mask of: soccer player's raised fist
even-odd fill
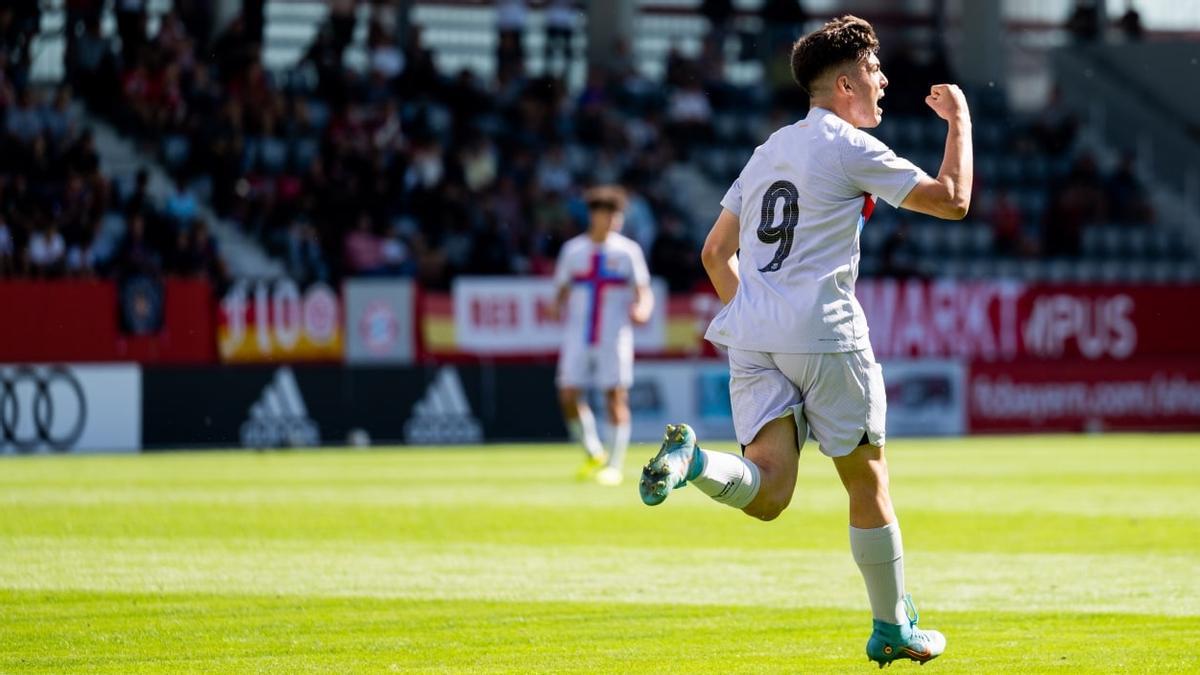
[[[969,118],[967,103],[961,90],[957,85],[949,84],[932,85],[930,93],[925,100],[928,106],[941,118],[948,121],[958,118]]]

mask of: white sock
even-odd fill
[[[588,455],[595,458],[603,455],[603,449],[598,435],[594,416],[590,409],[581,409],[577,418],[567,421],[567,427],[571,440],[582,444]]]
[[[631,426],[627,421],[626,423],[615,425],[613,429],[613,433],[612,450],[608,462],[608,466],[620,470],[623,466],[624,459],[628,448],[631,434]]]
[[[740,509],[748,505],[756,496],[760,487],[760,473],[758,467],[752,462],[739,455],[728,453],[697,450],[703,457],[705,464],[699,475],[691,482],[696,488],[716,501]]]
[[[874,619],[893,624],[902,625],[908,622],[903,602],[904,594],[904,577],[902,541],[898,521],[879,528],[869,529],[849,528],[852,553],[865,581]]]

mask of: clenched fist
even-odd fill
[[[930,94],[925,99],[926,104],[941,118],[948,121],[960,120],[969,122],[969,113],[967,103],[959,86],[951,84],[938,84],[932,86]]]

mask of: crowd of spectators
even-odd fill
[[[241,17],[216,35],[212,48],[200,49],[184,17],[169,12],[155,36],[136,35],[134,50],[92,49],[86,40],[95,28],[81,29],[69,70],[80,85],[92,88],[87,100],[153,148],[161,148],[165,163],[179,172],[181,194],[205,184],[212,205],[286,262],[290,273],[301,280],[328,280],[345,275],[412,275],[431,288],[444,288],[455,275],[548,273],[561,243],[581,230],[587,220],[581,190],[591,183],[619,183],[632,193],[625,231],[651,252],[661,230],[677,251],[659,255],[688,263],[656,271],[677,288],[690,288],[700,271],[687,217],[663,177],[682,147],[706,135],[714,104],[703,92],[702,72],[717,85],[721,71],[674,54],[670,67],[670,88],[660,88],[639,76],[628,56],[616,70],[592,69],[581,92],[569,92],[562,76],[572,59],[568,22],[574,3],[556,3],[562,33],[548,49],[555,73],[527,73],[524,58],[508,58],[488,81],[468,70],[448,75],[439,70],[417,27],[400,36],[393,3],[373,3],[367,39],[367,67],[362,73],[346,66],[346,53],[353,34],[355,2],[336,3],[294,69],[277,77],[263,66],[261,36]]]
[[[117,1],[119,41],[100,34],[100,0],[68,2],[67,84],[45,102],[15,74],[8,76],[7,130],[7,164],[45,162],[58,180],[41,218],[14,214],[17,176],[9,174],[0,188],[9,225],[0,227],[0,246],[26,253],[9,256],[8,267],[28,271],[32,234],[47,231],[62,237],[64,272],[73,249],[82,258],[105,210],[120,209],[128,219],[124,244],[108,269],[142,265],[223,274],[207,226],[196,218],[198,189],[212,206],[286,262],[289,273],[301,281],[332,280],[348,275],[405,275],[442,289],[458,274],[545,274],[563,242],[587,223],[582,188],[599,183],[621,184],[631,196],[625,231],[646,249],[653,272],[679,291],[701,281],[696,238],[708,223],[695,223],[669,178],[671,166],[720,141],[713,122],[720,116],[757,115],[766,133],[803,113],[805,106],[780,55],[807,18],[799,4],[785,0],[763,4],[767,21],[757,56],[764,59],[765,87],[739,88],[725,79],[727,46],[734,38],[731,3],[706,0],[701,8],[713,28],[696,57],[670,50],[662,83],[641,76],[628,43],[614,45],[610,65],[588,67],[585,84],[574,92],[565,85],[579,9],[572,0],[553,0],[544,10],[550,28],[542,72],[527,72],[524,38],[527,8],[521,0],[499,1],[496,72],[486,79],[469,70],[441,72],[418,27],[404,21],[395,1],[370,2],[364,69],[346,64],[359,9],[356,0],[336,0],[298,63],[286,73],[272,73],[262,63],[263,16],[241,15],[213,36],[204,0],[182,0],[149,32],[144,0]],[[999,253],[1025,256],[1076,254],[1080,228],[1109,217],[1141,222],[1153,217],[1129,158],[1107,179],[1085,155],[1061,175],[1049,176],[1045,214],[1031,215],[998,189],[981,215],[992,223]],[[129,195],[118,194],[98,172],[86,173],[70,164],[91,148],[90,136],[78,129],[59,135],[69,116],[71,86],[97,111],[140,140],[177,174],[176,188],[164,204],[150,205],[136,182]],[[906,73],[889,88],[888,113],[918,115],[927,82],[952,80],[943,50],[901,47],[886,56],[885,67]],[[1052,106],[1028,132],[1032,152],[1064,158],[1074,151],[1075,120]],[[1031,237],[1027,223],[1042,217],[1056,224]],[[32,135],[24,129],[32,118],[43,120]],[[88,217],[79,218],[77,201],[86,202]],[[7,60],[5,73],[29,59]]]
[[[156,276],[164,272],[185,275],[205,275],[220,281],[224,272],[206,223],[198,217],[194,202],[189,206],[172,198],[160,205],[147,194],[147,173],[141,172],[126,189],[102,171],[93,133],[81,124],[71,85],[66,82],[51,90],[38,88],[29,81],[29,49],[38,26],[38,4],[20,2],[0,7],[0,222],[0,277],[46,278],[108,276]],[[107,219],[123,220],[122,234],[106,244],[100,240]],[[100,53],[77,40],[75,55]],[[119,58],[114,52],[100,60]]]

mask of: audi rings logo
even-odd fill
[[[87,415],[87,404],[82,385],[69,369],[59,366],[39,368],[24,366],[8,370],[0,370],[0,447],[11,445],[18,453],[31,453],[44,446],[59,452],[69,451],[78,441],[84,431]]]

